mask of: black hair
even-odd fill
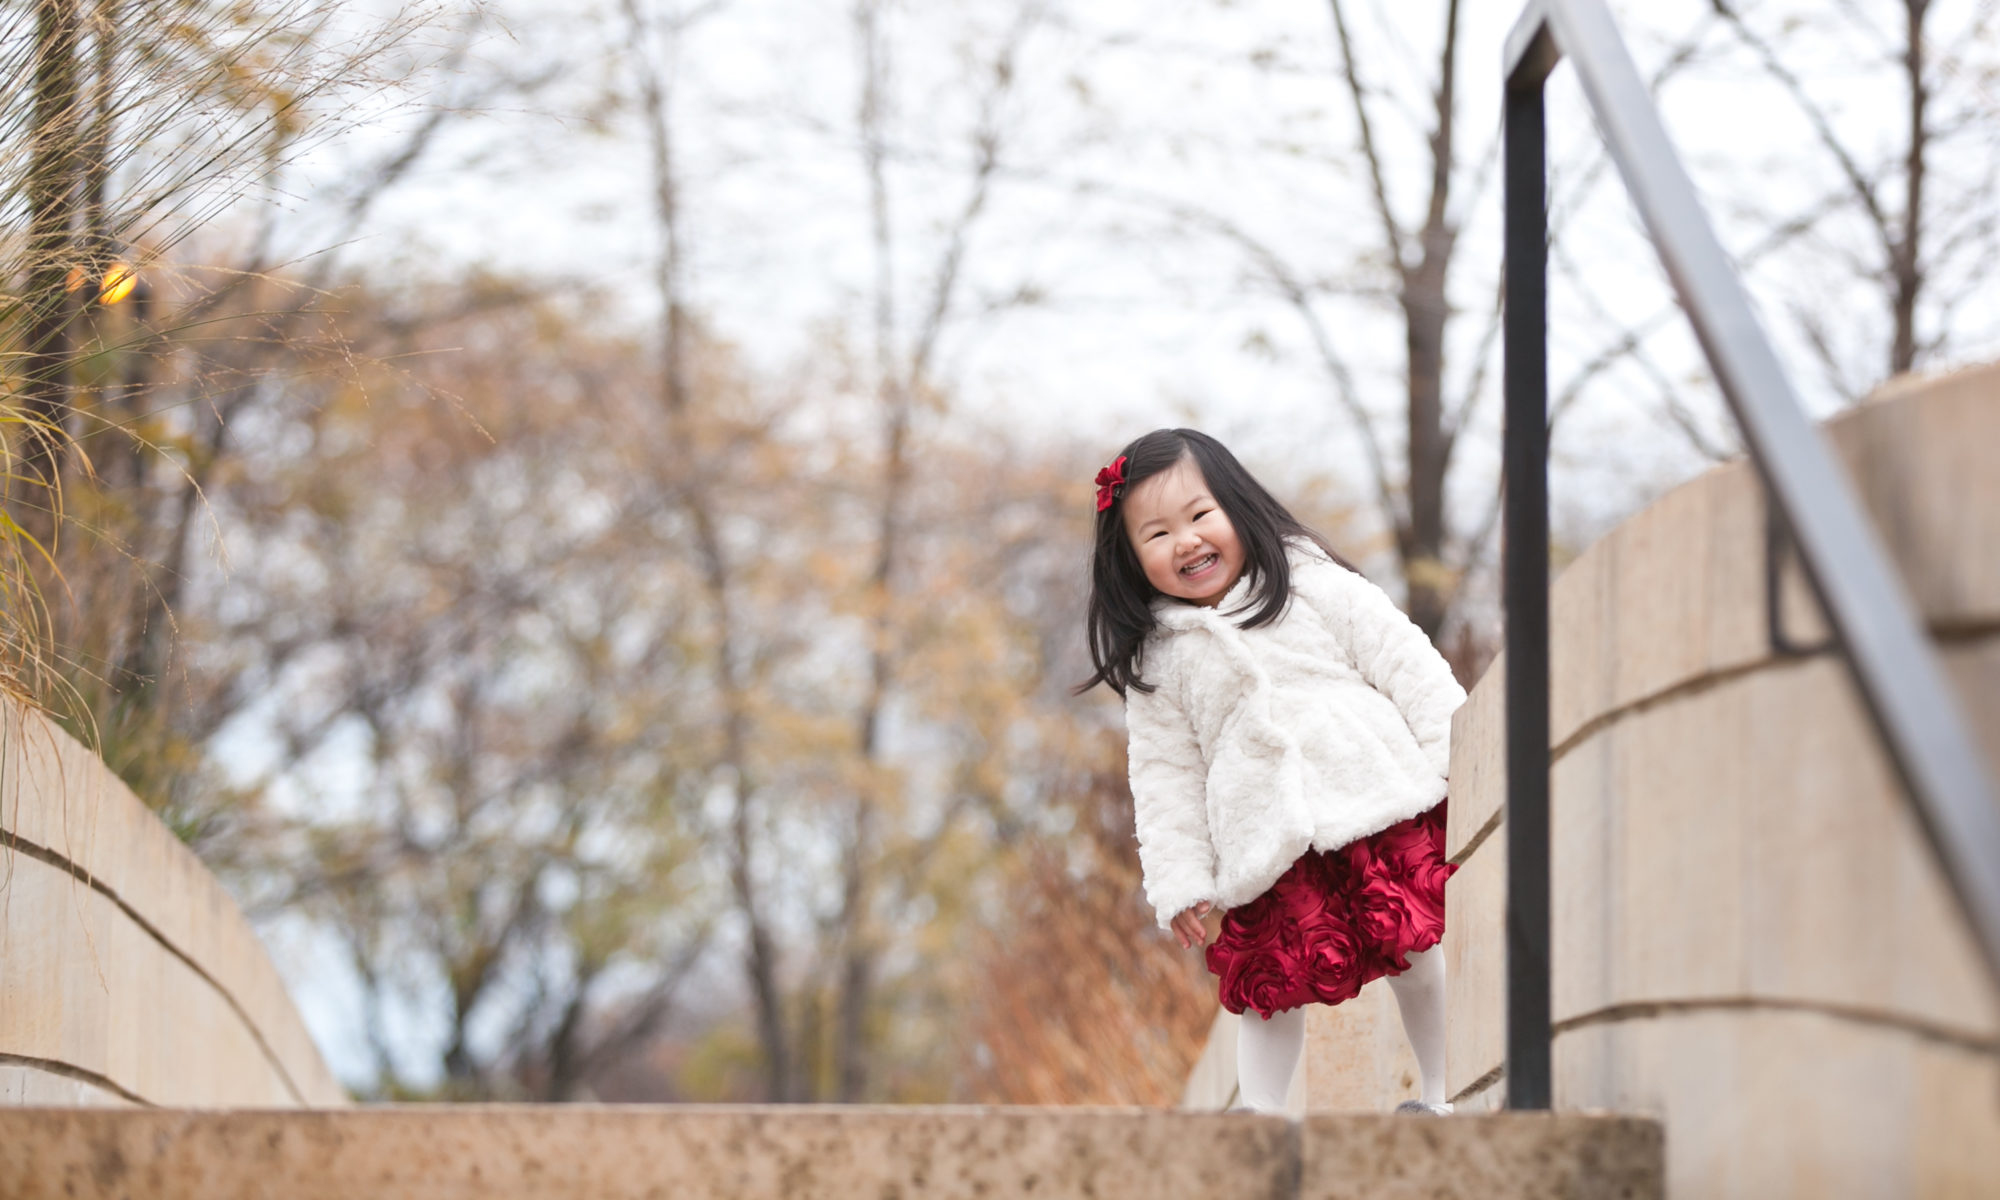
[[[1123,448],[1123,483],[1112,490],[1113,502],[1097,514],[1087,614],[1087,636],[1095,674],[1076,689],[1079,693],[1104,682],[1123,697],[1130,687],[1148,693],[1154,688],[1140,677],[1144,642],[1157,623],[1150,604],[1159,593],[1148,580],[1123,525],[1124,500],[1133,488],[1187,458],[1198,468],[1213,499],[1229,519],[1244,553],[1244,576],[1251,580],[1251,591],[1241,611],[1250,612],[1239,626],[1252,629],[1278,619],[1290,601],[1289,567],[1285,544],[1288,539],[1305,540],[1342,566],[1352,569],[1320,536],[1297,520],[1218,440],[1193,429],[1159,429],[1140,436]]]

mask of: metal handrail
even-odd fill
[[[1503,594],[1507,608],[1508,871],[1507,1100],[1511,1108],[1550,1108],[1547,447],[1546,154],[1543,94],[1547,78],[1562,56],[1571,59],[1594,117],[1742,433],[1775,512],[1789,531],[1875,727],[1996,981],[2000,983],[2000,801],[1912,603],[1843,472],[1804,410],[1713,229],[1603,0],[1530,0],[1505,44],[1506,262]]]

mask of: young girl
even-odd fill
[[[1383,592],[1349,567],[1263,488],[1219,442],[1191,429],[1146,433],[1100,473],[1088,629],[1095,674],[1084,687],[1106,682],[1126,700],[1131,788],[1147,899],[1185,947],[1208,942],[1202,916],[1227,909],[1205,958],[1226,1009],[1242,1014],[1237,1052],[1240,1106],[1263,1112],[1282,1112],[1303,1043],[1305,1005],[1342,1003],[1377,977],[1388,976],[1421,1072],[1421,1096],[1397,1110],[1445,1114],[1444,1071],[1443,888],[1454,868],[1443,857],[1449,721],[1465,697],[1446,662]]]

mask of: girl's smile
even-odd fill
[[[1198,605],[1213,606],[1219,603],[1244,572],[1244,552],[1228,517],[1214,499],[1204,478],[1192,458],[1185,458],[1132,489],[1125,499],[1123,514],[1126,532],[1150,584],[1160,593]]]
[[[1214,553],[1208,553],[1192,563],[1180,568],[1180,574],[1185,577],[1191,579],[1202,577],[1220,563],[1219,555]]]

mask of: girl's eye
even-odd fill
[[[1199,521],[1203,517],[1210,514],[1213,510],[1202,510],[1194,514],[1193,520]]]

